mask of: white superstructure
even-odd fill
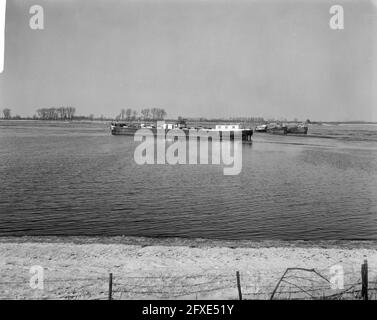
[[[239,124],[219,124],[221,125],[216,125],[215,130],[222,131],[235,131],[242,130]]]

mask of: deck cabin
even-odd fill
[[[241,130],[241,128],[239,124],[219,124],[221,125],[216,125],[215,130],[224,131],[234,131]]]

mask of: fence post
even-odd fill
[[[109,275],[109,289],[108,296],[108,300],[112,300],[112,289],[113,275],[111,272]]]
[[[368,264],[366,258],[361,266],[361,274],[362,286],[361,295],[363,299],[364,300],[368,300]]]
[[[236,272],[237,284],[238,292],[239,296],[239,300],[242,300],[242,294],[241,289],[240,276],[239,271]]]

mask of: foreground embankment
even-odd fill
[[[377,243],[368,241],[353,241],[293,242],[271,241],[254,242],[248,241],[229,241],[133,238],[117,237],[110,238],[82,237],[6,237],[0,239],[0,298],[17,299],[107,299],[109,295],[109,274],[112,273],[111,297],[115,299],[239,299],[236,277],[236,272],[239,271],[241,292],[244,299],[268,299],[275,290],[274,298],[320,298],[336,295],[343,298],[356,298],[360,297],[361,281],[361,265],[367,258],[370,296],[374,297],[377,277]],[[43,290],[36,277],[42,278],[40,271],[43,269]],[[334,288],[333,282],[340,284],[338,289]],[[287,270],[287,268],[303,268]]]

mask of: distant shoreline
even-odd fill
[[[151,120],[153,119],[147,120],[134,121],[122,120],[115,120],[111,118],[97,119],[93,119],[79,118],[71,120],[48,120],[27,118],[13,119],[6,119],[0,118],[0,121],[27,121],[59,123],[67,123],[74,122],[78,123],[83,122],[93,123],[100,122],[123,121],[128,122],[141,122],[145,121],[150,122],[158,120]],[[355,125],[359,124],[372,125],[377,125],[377,122],[369,121],[360,121],[354,120],[356,121],[311,121],[311,123],[309,124],[316,125],[328,124],[333,125]],[[189,118],[185,118],[189,122],[225,122],[251,122],[246,119],[205,119]],[[177,119],[166,119],[157,121],[161,121],[172,122],[177,121]],[[301,121],[286,120],[288,121],[282,121],[285,123],[296,123]],[[264,121],[268,123],[268,120]]]

